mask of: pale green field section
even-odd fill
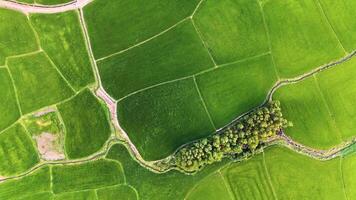
[[[346,51],[350,52],[356,50],[356,33],[355,35],[356,27],[355,13],[356,7],[356,2],[351,0],[319,0],[324,11],[329,21],[336,33],[339,39]]]
[[[78,13],[74,11],[55,14],[46,15],[42,14],[38,14],[30,15],[30,20],[39,36],[41,46],[51,59],[58,69],[68,81],[73,88],[78,91],[80,89],[95,81],[91,63],[89,57],[79,19]]]
[[[123,1],[115,1],[104,0],[100,1],[95,1],[84,8],[84,14],[88,29],[95,58],[97,59],[122,50],[141,42],[167,29],[192,14],[199,1],[199,0],[164,1],[158,0],[154,0],[143,2],[139,0]]]
[[[263,154],[259,154],[250,160],[232,164],[222,170],[222,174],[226,177],[227,182],[233,193],[233,197],[238,200],[251,199],[259,200],[270,199],[275,199],[275,195],[273,190],[273,186],[271,185],[270,178],[265,166]]]
[[[269,51],[269,45],[261,10],[258,1],[244,0],[226,0],[214,1],[208,0],[203,2],[195,14],[193,19],[196,25],[213,56],[218,64],[231,62],[264,53]]]
[[[267,25],[271,41],[272,51],[279,74],[283,78],[295,77],[343,56],[345,53],[334,32],[323,13],[317,1],[307,0],[273,0],[271,1],[265,1],[263,5],[263,11],[265,15]]]
[[[94,190],[87,190],[85,191],[74,192],[66,193],[59,194],[54,196],[54,200],[97,200],[96,195]]]
[[[109,137],[111,132],[106,109],[92,93],[87,88],[70,100],[57,106],[66,128],[65,139],[65,149],[69,158],[79,158],[88,156],[100,150]]]
[[[282,108],[286,118],[293,122],[294,126],[286,130],[286,133],[296,140],[308,146],[320,148],[329,148],[340,143],[340,142],[349,140],[356,135],[354,131],[356,128],[354,121],[356,120],[356,110],[354,107],[356,89],[356,81],[354,77],[356,64],[356,58],[352,59],[332,68],[326,70],[295,84],[284,86],[278,89],[273,98],[281,101]]]
[[[52,187],[55,194],[66,192],[70,192],[84,190],[99,188],[120,184],[124,182],[124,175],[120,164],[113,161],[101,160],[91,162],[82,164],[78,164],[58,166],[52,166]]]
[[[18,12],[8,10],[1,8],[0,9],[0,66],[4,65],[6,57],[21,54],[32,52],[38,50],[38,44],[37,46],[35,35],[30,26],[26,16]]]
[[[29,113],[39,109],[56,103],[72,96],[74,93],[66,83],[62,76],[58,72],[54,66],[43,52],[40,52],[29,55],[8,59],[7,64],[12,75],[19,100],[21,110],[23,114]]]
[[[24,172],[32,167],[39,162],[39,158],[36,151],[31,139],[27,134],[22,126],[17,123],[0,134],[0,176],[9,176]]]
[[[35,199],[32,197],[36,197],[46,195],[45,193],[51,192],[50,183],[50,172],[48,167],[44,167],[39,169],[28,175],[21,178],[7,181],[0,184],[0,199],[12,200],[27,199]]]
[[[235,198],[231,194],[229,186],[225,181],[221,174],[222,173],[216,172],[198,183],[197,186],[193,187],[191,191],[188,193],[186,198],[184,199],[191,200],[214,200],[218,199],[227,200],[234,200]]]
[[[208,53],[194,28],[190,20],[186,21],[160,36],[144,44],[120,54],[98,62],[98,67],[104,88],[116,99],[117,99],[136,91],[153,85],[191,75],[207,69],[213,67],[213,64]]]
[[[118,102],[118,118],[122,127],[128,134],[131,140],[135,145],[145,160],[156,160],[161,159],[171,154],[180,146],[192,140],[200,138],[214,132],[214,128],[211,123],[201,100],[193,79],[190,78],[158,86],[138,93],[128,97]]]
[[[16,121],[20,116],[19,108],[18,107],[16,98],[12,81],[7,69],[3,68],[5,69],[0,69],[0,99],[1,97],[0,106],[0,113],[2,113],[0,116],[0,131],[1,131]]]
[[[296,153],[283,147],[278,147],[274,148],[268,149],[265,155],[266,165],[270,175],[272,184],[274,187],[278,199],[335,199],[345,199],[345,196],[343,186],[342,175],[340,169],[340,158],[322,162]]]
[[[343,174],[345,187],[346,195],[348,198],[349,199],[355,199],[356,197],[356,181],[354,177],[356,172],[356,154],[354,153],[342,158],[342,172]]]
[[[97,194],[98,200],[114,200],[118,199],[127,200],[137,200],[139,199],[137,194],[136,193],[135,189],[132,188],[132,187],[125,185],[118,185],[120,186],[115,186],[111,187],[103,188],[97,190]]]
[[[202,96],[205,101],[208,110],[216,126],[221,127],[225,125],[241,114],[246,112],[253,108],[258,106],[265,100],[267,93],[271,88],[273,84],[277,81],[277,77],[275,71],[272,60],[270,55],[263,56],[236,63],[220,67],[215,70],[210,71],[197,76],[196,80]]]

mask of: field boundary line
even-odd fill
[[[0,135],[10,129],[18,123],[20,123],[20,121],[22,118],[21,117],[14,122],[5,128],[0,131]]]
[[[329,105],[326,100],[325,96],[320,87],[320,84],[316,76],[316,74],[313,74],[313,77],[314,83],[323,102],[323,103],[326,107],[328,113],[332,121],[333,125],[336,130],[338,134],[337,135],[340,143],[341,141],[342,143],[342,137],[341,132],[338,127],[336,121],[335,117],[334,116],[333,118],[334,114],[331,110]]]
[[[210,122],[216,132],[217,129],[213,121],[209,111],[208,110],[208,109],[204,100],[202,96],[196,80],[195,76],[193,76],[193,79],[196,91],[198,94],[201,101],[202,105],[204,108],[208,117]]]
[[[52,171],[52,167],[50,164],[49,168],[50,182],[50,189],[52,194],[54,194],[53,189],[53,178]]]
[[[276,200],[278,200],[277,194],[276,194],[274,186],[273,186],[270,174],[266,164],[265,153],[266,152],[262,151],[263,163],[264,169],[267,176],[267,180],[272,190],[273,195],[275,199]]]
[[[23,114],[21,106],[19,99],[17,88],[15,84],[15,82],[12,75],[11,71],[7,65],[6,64],[6,68],[7,70],[12,83],[13,88],[15,96],[15,99],[17,103],[18,109],[20,116],[24,115]]]
[[[271,52],[269,51],[265,52],[264,52],[260,54],[255,55],[240,59],[236,61],[226,63],[218,65],[219,69],[220,67],[224,67],[226,66],[235,64],[248,61],[251,60],[264,56],[271,54]],[[212,68],[211,70],[213,70]]]
[[[340,157],[339,168],[340,174],[340,178],[342,182],[344,196],[345,198],[345,200],[349,200],[349,198],[347,194],[345,181],[344,180],[344,174],[342,169],[343,159],[345,157],[341,156]]]
[[[98,88],[102,84],[100,75],[98,69],[97,64],[95,60],[91,45],[90,38],[87,28],[86,22],[84,17],[84,13],[82,9],[78,9],[77,12],[78,19],[81,26],[81,30],[83,37],[84,41],[85,39],[85,44],[86,48],[92,67],[93,72],[91,73],[94,73],[94,76],[96,80],[96,85]]]
[[[333,26],[330,22],[329,18],[326,14],[326,13],[323,8],[322,3],[321,5],[320,0],[315,0],[317,5],[319,9],[318,9],[320,13],[321,14],[323,15],[327,23],[331,29],[331,30],[333,33],[333,34],[337,40],[340,46],[343,50],[345,54],[349,54],[348,53],[341,42]]]
[[[189,17],[190,20],[197,34],[201,41],[209,56],[211,60],[214,65],[215,68],[218,67],[217,63],[216,63],[214,58],[213,57],[213,56],[210,51],[208,46],[204,40],[203,41],[203,37],[197,26],[196,26],[194,21],[192,17]]]
[[[22,120],[20,120],[19,123],[20,127],[21,125],[24,130],[26,135],[31,142],[32,145],[37,155],[37,157],[40,163],[41,158],[41,155],[37,146],[35,145],[37,144],[33,138],[31,137],[31,133],[30,133]]]
[[[29,15],[26,15],[28,22],[29,25],[32,31],[35,36],[36,42],[38,46],[39,49],[42,50],[42,46],[41,43],[40,38],[37,31],[33,25],[30,19]]]
[[[8,60],[8,59],[12,59],[24,57],[34,55],[43,51],[39,46],[39,49],[35,51],[27,52],[28,53],[19,54],[8,56],[6,57],[5,62],[6,63],[5,66],[6,67]]]
[[[200,0],[200,1],[195,8],[191,15],[191,18],[193,18],[195,14],[201,6],[201,4],[202,4],[204,0]]]
[[[222,180],[227,191],[229,195],[232,200],[236,200],[236,198],[232,190],[230,183],[229,184],[228,180],[225,179],[225,177],[221,172],[221,170],[218,170],[218,173]]]
[[[127,48],[114,53],[110,54],[106,56],[104,56],[95,60],[97,62],[99,62],[112,57],[120,54],[130,50],[134,48],[142,45],[160,36],[173,29],[187,20],[189,20],[190,16],[188,16],[169,27],[158,33],[153,36],[152,36],[147,39],[133,45]]]
[[[61,113],[60,112],[59,108],[58,110],[58,105],[55,105],[56,113],[59,121],[63,127],[63,152],[65,156],[66,159],[70,158],[69,157],[67,153],[66,146],[66,141],[67,131],[66,124],[65,124]]]
[[[274,68],[275,73],[278,80],[280,79],[279,74],[275,61],[272,51],[272,46],[271,39],[268,26],[266,22],[265,14],[263,8],[261,4],[263,4],[258,0],[256,0],[258,5],[259,5],[259,7],[263,22],[266,35],[268,44],[269,50],[271,57],[271,58]]]

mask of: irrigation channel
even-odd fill
[[[15,176],[3,177],[0,178],[0,182],[23,177],[35,171],[35,170],[48,165],[56,165],[82,163],[104,158],[112,146],[119,143],[125,145],[134,159],[144,167],[156,173],[163,173],[175,168],[171,166],[161,167],[168,162],[171,156],[161,160],[153,161],[145,161],[140,154],[135,146],[130,140],[126,132],[121,128],[117,118],[117,112],[116,101],[106,93],[102,86],[100,78],[94,58],[84,20],[81,9],[94,0],[76,0],[68,3],[48,6],[35,4],[29,4],[12,1],[8,1],[0,0],[0,8],[8,9],[22,12],[27,15],[30,13],[56,13],[65,12],[71,10],[79,10],[81,15],[81,24],[84,31],[85,38],[88,48],[89,53],[91,56],[98,85],[95,91],[96,96],[104,101],[110,112],[111,122],[117,131],[117,135],[109,139],[101,150],[94,154],[85,158],[73,160],[47,161],[40,163],[23,173]],[[341,155],[341,151],[350,146],[356,143],[356,137],[348,141],[340,144],[328,150],[324,150],[314,149],[294,141],[282,131],[279,134],[270,139],[266,142],[267,146],[276,145],[282,145],[294,151],[319,160],[329,160]],[[324,70],[338,65],[349,60],[356,55],[356,51],[354,51],[340,59],[319,67],[309,72],[297,77],[289,79],[283,79],[276,82],[269,92],[263,105],[273,97],[273,93],[280,87],[284,85],[296,83]],[[236,121],[250,112],[241,115],[231,122],[227,126]]]

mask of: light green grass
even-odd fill
[[[64,193],[56,195],[55,194],[54,200],[97,200],[96,195],[94,190],[88,190],[84,191],[74,192],[68,193]]]
[[[261,104],[265,99],[268,91],[277,80],[273,64],[270,55],[260,57],[242,62],[221,67],[215,70],[197,76],[197,82],[212,118],[217,127],[221,127],[225,125],[241,114]]]
[[[231,164],[230,166],[222,170],[222,173],[226,178],[233,192],[236,199],[250,199],[259,200],[270,199],[274,199],[273,189],[269,181],[269,177],[265,169],[263,158],[263,154],[258,154],[260,155],[256,155],[252,159],[238,163]]]
[[[78,13],[74,11],[68,12],[48,15],[40,14],[31,15],[30,18],[39,36],[40,40],[41,46],[53,61],[63,75],[74,88],[78,90],[95,81],[91,63],[89,59],[88,51],[86,48],[83,32],[80,25]]]
[[[99,189],[97,191],[98,200],[115,200],[119,199],[126,200],[136,200],[140,199],[138,198],[136,193],[135,190],[130,187],[126,185],[120,185],[118,186],[110,187]]]
[[[355,177],[356,169],[356,154],[351,154],[351,155],[344,157],[342,161],[342,170],[344,181],[346,194],[349,200],[350,199],[355,199],[356,197],[356,181],[354,177]]]
[[[229,195],[229,191],[227,187],[229,187],[224,181],[223,177],[221,176],[219,172],[217,172],[202,180],[202,181],[196,184],[198,185],[194,187],[193,186],[192,191],[189,192],[187,197],[184,199],[191,200],[218,200],[216,199],[225,200],[234,200],[234,197],[233,197]]]
[[[38,49],[35,36],[33,31],[32,31],[28,21],[25,15],[18,12],[4,9],[0,7],[0,21],[1,19],[0,28],[0,66],[5,65],[5,60],[7,56],[22,54],[32,52]]]
[[[342,140],[348,140],[354,136],[356,136],[356,126],[355,122],[356,118],[356,109],[355,105],[356,97],[356,80],[354,75],[356,72],[356,58],[355,58],[333,68],[317,74],[316,76],[322,92],[333,116],[336,122],[337,127],[342,136]],[[319,118],[317,112],[313,118]]]
[[[26,133],[24,128],[21,125],[17,124],[0,134],[0,176],[8,176],[13,175],[24,172],[32,167],[39,162],[39,158],[30,137]]]
[[[52,167],[53,192],[56,194],[60,193],[69,192],[92,189],[119,184],[124,182],[124,175],[122,170],[120,166],[117,162],[102,160],[98,160],[87,163],[71,165],[57,166]]]
[[[345,199],[344,196],[341,174],[339,165],[340,159],[335,159],[323,162],[295,153],[288,149],[280,147],[268,149],[265,155],[266,157],[266,164],[270,174],[271,180],[276,192],[278,199],[328,199],[332,200],[337,199]]]
[[[279,100],[281,103],[281,107],[283,111],[284,117],[293,123],[293,127],[290,127],[285,130],[285,133],[290,136],[296,141],[308,146],[321,149],[328,149],[335,145],[339,144],[341,142],[340,135],[333,119],[326,103],[323,98],[323,96],[314,77],[311,77],[295,84],[283,86],[277,90],[272,99]]]
[[[0,184],[0,199],[12,200],[24,198],[27,196],[31,196],[31,195],[50,191],[50,177],[49,168],[47,167],[43,167],[28,175],[22,178],[11,180],[1,183]]]
[[[199,1],[199,0],[164,1],[158,0],[153,0],[142,2],[141,0],[119,1],[113,1],[104,0],[100,1],[95,1],[84,8],[84,14],[88,29],[95,58],[100,58],[127,48],[145,40],[161,32],[170,27],[179,21],[192,14]]]
[[[2,113],[0,116],[0,131],[4,129],[16,121],[20,116],[19,108],[18,107],[16,98],[13,85],[7,69],[3,68],[4,69],[0,69],[0,99],[1,97],[0,106],[0,113]]]
[[[213,56],[219,64],[231,62],[263,53],[268,52],[269,50],[268,40],[260,8],[257,0],[233,0],[211,1],[208,0],[203,2],[201,6],[194,16],[194,20],[203,37],[204,40],[211,51]]]
[[[281,77],[293,77],[300,75],[326,63],[343,56],[344,54],[343,50],[327,21],[316,2],[317,1],[305,0],[274,0],[265,2],[263,9],[265,14],[270,37],[271,37],[272,51],[278,71]]]
[[[128,134],[131,140],[140,152],[144,159],[149,160],[155,160],[164,158],[174,152],[176,148],[192,140],[200,138],[209,134],[214,131],[192,79],[186,79],[166,84],[135,94],[124,99],[118,103],[118,118],[122,127]]]
[[[58,109],[62,118],[66,128],[65,141],[65,149],[67,154],[69,158],[78,158],[88,156],[98,151],[102,147],[109,137],[111,132],[110,127],[106,113],[106,109],[90,91],[91,90],[86,89],[80,93],[72,99],[62,104],[58,105]]]
[[[207,69],[213,66],[212,62],[207,51],[204,47],[191,22],[188,20],[173,29],[158,37],[142,45],[118,55],[114,56],[102,61],[98,62],[98,66],[104,87],[114,98],[118,99],[130,93],[153,85],[183,77],[188,76]]]
[[[129,155],[125,147],[121,144],[117,144],[111,148],[107,156],[108,158],[118,160],[122,165],[124,169],[125,174],[127,183],[136,189],[138,193],[139,199],[144,200],[151,200],[174,199],[184,199],[189,191],[205,177],[213,173],[217,170],[222,166],[226,164],[226,162],[222,162],[207,166],[204,170],[193,176],[184,174],[180,172],[174,170],[161,174],[154,173],[140,165]]]
[[[41,53],[37,53],[25,56],[8,59],[7,64],[14,80],[14,84],[16,88],[22,112],[24,114],[34,111],[46,106],[54,104],[67,98],[74,94],[73,92],[48,59],[43,52],[39,52]]]
[[[319,0],[324,11],[329,21],[336,33],[339,39],[346,50],[350,52],[356,49],[356,33],[355,35],[356,27],[355,13],[356,7],[356,1],[348,0],[337,0],[339,1],[331,0]]]

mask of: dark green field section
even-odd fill
[[[51,190],[50,187],[50,173],[48,167],[43,167],[28,175],[22,178],[11,180],[5,182],[0,184],[0,199],[8,200],[31,199],[36,199],[33,197],[38,197],[43,195]]]
[[[117,99],[136,91],[153,85],[191,75],[207,69],[214,66],[211,60],[208,53],[193,26],[190,20],[186,21],[160,36],[144,44],[123,53],[98,62],[98,66],[104,87],[113,97]]]
[[[37,110],[43,107],[51,105],[70,97],[70,96],[74,94],[73,92],[48,58],[43,52],[39,52],[30,55],[8,59],[7,64],[14,80],[14,85],[16,87],[21,109],[23,114]]]
[[[22,54],[27,53],[38,50],[38,48],[34,32],[32,31],[26,16],[18,12],[4,9],[0,8],[0,30],[7,30],[5,31],[0,31],[0,66],[4,65],[6,57],[14,55]]]
[[[199,9],[194,16],[194,20],[198,29],[201,33],[203,38],[216,61],[219,64],[231,62],[264,53],[269,51],[269,47],[268,40],[260,7],[258,1],[244,0],[222,0],[218,1],[208,0],[203,2]]]
[[[87,89],[77,95],[72,99],[57,106],[66,128],[65,141],[65,149],[69,158],[79,158],[88,156],[100,150],[109,137],[111,132],[110,127],[106,113],[106,109],[90,91]]]
[[[39,162],[39,158],[33,144],[31,139],[26,133],[24,128],[20,124],[15,124],[15,125],[6,130],[0,134],[0,176],[8,176],[13,175],[24,172],[32,167]]]
[[[103,160],[95,161],[83,164],[79,164],[60,166],[53,166],[52,168],[53,192],[56,194],[66,192],[70,192],[75,191],[92,189],[116,185],[124,182],[124,175],[121,166],[116,162]]]
[[[354,176],[356,172],[356,154],[354,153],[343,158],[342,163],[342,172],[343,174],[345,187],[346,195],[348,198],[349,199],[355,199],[356,197],[356,181],[354,177]]]
[[[154,173],[144,168],[137,163],[132,158],[128,153],[125,147],[120,144],[116,144],[118,145],[113,146],[109,153],[108,152],[107,158],[114,159],[118,161],[122,164],[125,174],[127,183],[128,184],[135,188],[138,193],[139,199],[144,200],[180,199],[184,199],[188,192],[201,180],[208,175],[214,172],[227,162],[223,162],[212,165],[209,166],[199,173],[193,176],[184,174],[180,172],[174,170],[161,174]]]
[[[41,46],[71,85],[76,91],[95,81],[91,63],[89,57],[79,19],[78,13],[74,11],[70,12],[67,12],[56,14],[47,15],[41,14],[30,15],[30,20],[39,36],[40,40]]]
[[[199,0],[164,1],[158,0],[153,0],[142,2],[141,0],[119,1],[102,0],[100,1],[95,1],[84,8],[84,15],[87,24],[91,42],[93,49],[95,58],[97,59],[119,51],[127,48],[145,40],[165,30],[192,14],[199,1]]]
[[[266,164],[278,199],[345,199],[343,188],[342,176],[340,169],[340,158],[322,162],[302,155],[297,154],[285,148],[277,147],[279,148],[272,148],[266,152]]]
[[[0,92],[1,90],[0,97],[1,101],[0,102],[0,113],[2,113],[0,116],[0,131],[1,131],[16,121],[20,116],[19,108],[18,107],[13,85],[9,74],[6,68],[2,69],[0,69]]]
[[[74,192],[66,193],[59,194],[54,196],[54,200],[97,200],[96,195],[94,190],[87,190],[85,191]]]
[[[356,99],[355,95],[356,91],[356,81],[354,77],[356,64],[356,58],[353,59],[315,75],[295,84],[284,86],[278,89],[273,98],[281,101],[282,108],[286,118],[293,122],[294,126],[286,130],[286,133],[296,140],[308,146],[320,148],[329,148],[340,143],[341,140],[345,141],[350,139],[355,136],[355,132],[356,126],[354,122],[356,119],[356,110],[354,104]]]
[[[227,200],[233,200],[235,199],[231,194],[229,186],[226,184],[224,179],[219,172],[217,172],[199,182],[195,188],[194,186],[190,192],[189,191],[186,198],[184,199],[191,200],[214,200],[218,199]]]
[[[319,0],[324,11],[329,21],[336,33],[339,39],[346,51],[350,52],[356,49],[356,33],[355,35],[356,27],[355,13],[356,7],[356,2],[349,0],[340,0],[336,1],[332,0]]]
[[[197,83],[202,95],[214,123],[217,127],[221,127],[230,122],[239,115],[261,104],[266,97],[268,91],[277,80],[277,78],[271,57],[270,55],[266,55],[260,57],[220,67],[215,70],[197,76]]]
[[[271,40],[272,52],[280,76],[286,78],[298,76],[311,70],[319,66],[341,57],[345,54],[342,47],[318,4],[317,1],[309,0],[274,0],[272,1],[266,1],[263,6],[263,10],[265,14],[268,29]]]
[[[200,98],[193,79],[190,78],[158,86],[138,93],[128,97],[118,102],[118,118],[123,129],[126,130],[131,140],[140,152],[144,159],[149,160],[154,160],[161,159],[171,154],[180,146],[192,140],[200,138],[215,131],[211,123]]]
[[[126,185],[118,185],[120,186],[116,186],[105,188],[99,189],[97,190],[97,194],[98,200],[114,200],[118,199],[129,200],[137,200],[139,199],[137,195],[135,190],[133,188]]]
[[[34,3],[45,5],[50,5],[63,4],[68,3],[74,1],[72,0],[33,0],[36,2]]]

